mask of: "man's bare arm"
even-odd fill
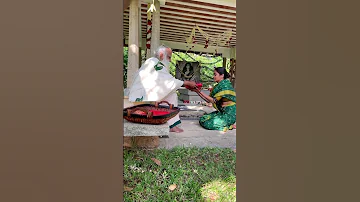
[[[193,81],[189,81],[185,80],[183,84],[183,86],[189,86],[191,88],[196,88],[197,87],[195,82]]]

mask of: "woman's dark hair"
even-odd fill
[[[193,70],[193,65],[192,67],[191,63],[188,62],[184,65],[183,72],[187,71],[186,70],[186,66],[190,66],[189,70],[192,72]]]
[[[192,65],[190,64],[192,63],[187,62],[183,68],[182,72],[184,75],[187,69],[186,66],[187,66],[191,67],[189,69],[191,75],[194,71],[194,69]]]
[[[217,67],[219,68],[215,68],[215,72],[216,70],[220,75],[224,75],[224,79],[226,79],[230,77],[229,73],[228,73],[224,67]]]

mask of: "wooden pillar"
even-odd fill
[[[139,11],[139,0],[131,0],[130,2],[129,17],[129,36],[128,45],[129,49],[128,58],[127,82],[127,87],[130,87],[132,83],[132,80],[139,67],[139,16],[140,18]]]
[[[236,60],[232,58],[231,60],[230,58],[230,69],[231,83],[232,83],[234,88],[236,88],[235,83],[236,85],[236,79],[235,75],[236,71]]]
[[[223,61],[223,67],[227,68],[226,67],[226,64],[227,60],[224,56]]]
[[[152,21],[152,29],[150,53],[150,54],[152,58],[155,54],[156,49],[160,46],[160,3],[158,0],[154,0],[154,4],[156,9],[157,10],[153,12]]]
[[[138,9],[139,15],[138,20],[139,32],[138,36],[140,37],[138,37],[139,43],[139,62],[138,69],[139,69],[142,63],[142,56],[141,52],[142,48],[142,26],[141,11],[141,7],[139,4]]]
[[[142,49],[140,46],[139,51],[139,69],[142,64],[142,53],[141,55],[142,51]]]

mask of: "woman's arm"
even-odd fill
[[[197,88],[195,88],[194,91],[203,99],[209,103],[210,103],[214,104],[215,102],[214,98],[211,97],[202,92]]]

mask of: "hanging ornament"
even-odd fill
[[[186,40],[186,42],[190,44],[193,43],[194,38],[195,34],[195,27],[194,27],[191,32],[190,35]]]
[[[155,5],[154,0],[153,1],[153,2],[149,7],[148,5],[149,8],[147,12],[147,13],[151,13],[155,11],[156,11],[156,9]]]
[[[204,49],[208,48],[209,44],[208,46],[209,43],[209,41],[210,40],[206,39],[204,48],[206,48]]]
[[[197,25],[196,26],[196,27],[198,30],[203,36],[206,40],[209,40],[210,36],[206,33]]]
[[[232,35],[232,30],[230,30],[224,33],[224,35],[225,43],[222,45],[226,45],[226,42],[229,42],[230,44],[230,39]]]
[[[187,44],[193,44],[195,39],[195,30],[196,32],[195,28],[196,27],[194,27],[191,32],[189,37],[188,37],[185,39]],[[193,46],[188,50],[190,50],[195,46]]]

